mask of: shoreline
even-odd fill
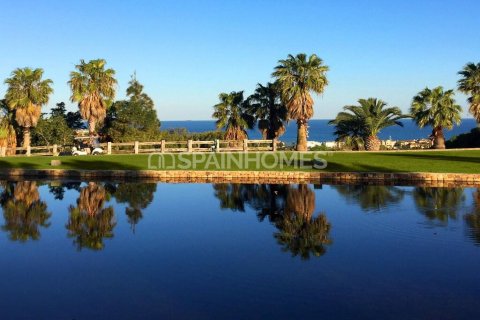
[[[480,174],[452,173],[394,172],[390,173],[380,172],[343,172],[273,171],[224,171],[190,170],[96,170],[52,169],[0,169],[0,179],[7,180],[49,179],[59,180],[63,179],[76,180],[99,180],[104,179],[109,180],[130,181],[146,180],[154,182],[183,183],[256,183],[279,184],[299,183],[330,184],[362,184],[399,185],[453,186],[480,187]]]

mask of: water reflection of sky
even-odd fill
[[[9,229],[0,232],[1,274],[8,275],[3,283],[0,306],[6,318],[160,318],[319,318],[364,318],[373,316],[385,318],[465,318],[477,315],[476,302],[480,296],[479,247],[474,236],[479,235],[475,189],[454,190],[427,188],[367,186],[245,186],[198,184],[119,185],[110,183],[82,184],[64,192],[63,200],[56,200],[46,184],[38,182],[38,201],[44,201],[50,214],[48,227],[39,227],[39,240],[11,241]],[[67,229],[73,210],[113,209],[115,215],[110,226],[114,237],[102,239],[101,248],[78,247],[77,236],[70,235]],[[11,203],[20,209],[20,201],[35,201],[35,187],[24,185],[10,190]],[[6,186],[0,187],[5,227]],[[19,196],[20,190],[30,190],[28,196]],[[78,203],[83,189],[84,205]],[[99,206],[98,199],[98,194],[105,195]]]

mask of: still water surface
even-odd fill
[[[480,189],[371,186],[192,184],[85,182],[28,182],[0,182],[0,274],[3,278],[0,302],[2,319],[318,319],[380,318],[385,319],[479,319],[480,312]]]

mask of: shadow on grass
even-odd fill
[[[473,157],[459,156],[452,155],[444,154],[446,155],[432,154],[428,154],[408,153],[382,153],[381,156],[394,157],[399,157],[413,159],[417,159],[437,161],[439,160],[443,161],[460,162],[467,162],[471,163],[480,164],[480,157],[472,156]]]
[[[95,162],[90,159],[78,159],[68,159],[62,160],[62,167],[67,169],[94,170],[140,170],[144,168],[139,165],[131,163],[127,163],[120,161],[110,160],[98,158]]]
[[[41,167],[41,164],[37,163],[29,162],[16,162],[4,161],[0,161],[0,170],[3,169],[37,169]]]

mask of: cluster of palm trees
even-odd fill
[[[297,151],[307,151],[308,121],[314,114],[312,93],[322,94],[328,84],[326,74],[329,69],[316,54],[308,55],[301,53],[279,61],[272,74],[275,81],[264,85],[258,84],[254,94],[244,99],[243,91],[219,94],[220,102],[214,106],[213,117],[217,119],[216,126],[225,130],[225,140],[241,140],[247,138],[247,129],[252,129],[256,122],[265,139],[275,139],[281,136],[285,131],[287,121],[294,119],[297,123]],[[454,91],[437,87],[432,89],[426,88],[413,98],[409,115],[403,115],[398,107],[387,107],[387,103],[377,98],[360,99],[357,106],[346,106],[331,123],[335,126],[338,139],[350,143],[357,149],[363,146],[368,150],[378,150],[381,145],[377,135],[383,128],[393,125],[402,125],[401,118],[412,117],[420,127],[431,125],[435,148],[445,148],[443,129],[451,129],[453,125],[460,123],[461,107],[454,101]],[[31,128],[35,127],[41,115],[41,107],[48,103],[52,90],[52,80],[43,78],[43,69],[20,68],[13,71],[10,78],[4,80],[8,87],[5,97],[0,104],[0,146],[16,146],[14,125],[22,126],[24,147],[29,147]],[[114,69],[106,69],[106,61],[101,58],[87,62],[81,60],[70,75],[71,101],[77,103],[82,117],[88,122],[90,135],[94,135],[98,124],[105,119],[108,107],[112,104],[115,94],[116,81]],[[458,83],[458,90],[469,95],[470,112],[480,123],[480,63],[469,63],[458,73],[462,76]]]
[[[307,151],[308,120],[312,118],[314,102],[311,93],[322,94],[328,83],[326,76],[328,68],[318,56],[299,54],[295,56],[290,55],[284,60],[280,60],[272,75],[276,81],[263,86],[259,84],[253,94],[244,100],[243,91],[219,94],[220,101],[214,108],[213,117],[217,119],[217,128],[225,129],[225,140],[239,140],[247,138],[247,129],[252,129],[256,121],[264,139],[276,139],[284,133],[286,122],[293,119],[297,121],[297,151]],[[412,117],[419,127],[432,126],[433,149],[445,149],[444,129],[450,129],[461,121],[461,107],[456,103],[453,90],[445,90],[440,86],[432,89],[426,88],[418,93],[412,100],[409,114],[403,114],[398,106],[389,107],[385,101],[376,98],[358,99],[358,105],[346,106],[330,124],[335,126],[335,133],[338,139],[355,150],[364,148],[369,151],[380,150],[381,142],[377,135],[384,128],[395,125],[403,126],[402,119]],[[480,64],[469,63],[458,73],[462,76],[458,83],[458,91],[469,95],[470,112],[480,124]]]
[[[268,83],[264,86],[259,83],[254,93],[244,100],[243,91],[227,93],[223,93],[219,95],[220,102],[214,106],[213,117],[217,119],[217,128],[225,129],[225,140],[239,140],[247,138],[247,129],[252,129],[256,121],[264,139],[276,139],[284,133],[286,122],[292,119],[296,120],[298,129],[297,142],[297,151],[307,151],[308,123],[314,113],[313,107],[314,103],[311,93],[322,94],[328,83],[326,75],[328,68],[317,55],[299,54],[295,56],[290,55],[284,60],[280,60],[271,76],[275,78],[275,83]]]
[[[409,114],[402,114],[398,107],[387,107],[387,103],[376,98],[362,99],[358,101],[359,105],[353,106],[345,106],[344,111],[339,113],[335,119],[329,122],[334,126],[338,141],[342,141],[353,149],[358,150],[363,147],[369,151],[378,151],[381,145],[378,135],[381,129],[395,125],[403,126],[401,118],[412,118],[419,127],[431,126],[432,130],[433,149],[445,149],[444,129],[452,129],[454,125],[458,125],[461,121],[462,108],[454,100],[455,90],[445,90],[440,86],[432,89],[426,88],[418,93],[412,100]],[[480,64],[469,63],[458,73],[462,76],[458,83],[458,91],[469,95],[468,99],[471,113],[480,124]]]
[[[16,145],[15,132],[12,126],[17,125],[21,127],[23,132],[23,147],[30,147],[30,136],[31,128],[35,127],[41,117],[41,107],[48,103],[50,96],[53,92],[53,80],[43,78],[44,72],[41,68],[33,69],[28,67],[15,69],[9,78],[4,81],[8,88],[0,110],[0,147],[4,144],[9,147]],[[106,61],[102,59],[87,61],[81,60],[76,67],[76,71],[71,72],[70,79],[68,83],[72,91],[71,102],[77,102],[82,116],[88,122],[90,134],[94,134],[97,123],[105,119],[107,109],[112,103],[115,96],[115,88],[116,82],[114,69],[105,69]]]

